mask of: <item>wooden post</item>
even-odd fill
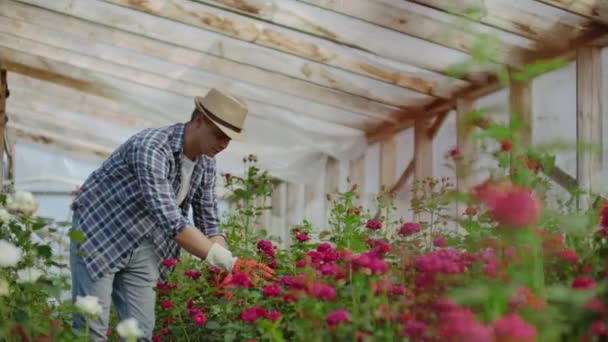
[[[467,98],[459,98],[456,102],[457,130],[457,145],[461,155],[456,172],[456,185],[459,192],[467,191],[471,185],[470,182],[470,175],[472,168],[473,157],[475,153],[475,148],[471,136],[475,127],[468,119],[467,116],[473,109],[474,100]]]
[[[577,148],[577,177],[579,186],[583,192],[590,192],[599,185],[601,170],[602,123],[600,101],[601,70],[600,47],[589,46],[578,49],[576,62],[577,94],[577,145],[590,145],[595,150]],[[592,199],[587,195],[583,195],[578,198],[578,208],[587,209],[591,204]],[[600,148],[600,152],[595,151]]]
[[[414,136],[414,167],[415,169],[414,173],[416,182],[424,179],[424,178],[433,176],[433,149],[432,138],[427,133],[427,131],[430,126],[431,121],[428,119],[419,119],[415,121]]]
[[[512,70],[510,76],[509,92],[510,112],[510,118],[512,123],[514,118],[518,119],[523,126],[515,135],[522,147],[532,144],[532,125],[533,121],[532,114],[532,86],[530,80],[521,81],[514,79]]]
[[[7,71],[3,67],[0,61],[0,190],[3,190],[4,184],[4,163],[5,135],[7,119],[6,112],[6,100],[8,96]]]
[[[423,181],[426,177],[433,177],[433,138],[430,137],[427,132],[432,122],[430,119],[417,119],[415,123],[414,130],[414,181],[417,182]],[[414,215],[414,219],[418,221],[422,224],[431,224],[432,217],[426,213],[422,213],[418,215]],[[417,190],[414,194],[415,197],[423,195]],[[425,185],[421,190],[427,188]]]
[[[397,143],[396,138],[393,136],[381,142],[380,165],[380,188],[386,191],[390,191],[392,187],[396,180],[396,165],[397,147]]]

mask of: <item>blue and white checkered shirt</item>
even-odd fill
[[[194,223],[207,237],[218,235],[218,222],[217,205],[215,196],[216,164],[214,159],[206,156],[199,157],[194,168],[188,193],[181,206],[177,206],[177,197],[181,184],[181,158],[185,125],[180,123],[171,126],[144,130],[131,137],[123,144],[96,170],[87,178],[71,207],[77,212],[77,228],[85,234],[85,240],[79,247],[85,264],[93,281],[112,271],[120,259],[126,256],[147,238],[152,238],[157,248],[157,254],[161,259],[178,258],[181,249],[174,240],[175,236],[189,225],[188,214],[192,204]],[[158,265],[163,279],[169,269]]]

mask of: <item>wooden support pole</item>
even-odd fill
[[[457,126],[457,145],[461,155],[456,172],[456,183],[458,191],[461,192],[467,191],[471,185],[469,177],[472,169],[473,156],[475,155],[475,150],[474,143],[471,138],[474,128],[467,116],[473,109],[474,100],[467,98],[458,98],[456,104]]]
[[[601,167],[602,125],[600,98],[601,74],[600,48],[591,46],[578,49],[576,63],[577,95],[577,145],[591,146],[593,150],[577,148],[577,177],[579,186],[583,192],[590,192],[600,184]],[[578,198],[578,205],[580,209],[588,209],[592,200],[588,195],[583,195]]]
[[[381,147],[380,160],[380,188],[385,191],[389,191],[394,183],[395,183],[396,175],[397,142],[395,136],[393,136],[381,142],[380,149]]]
[[[513,70],[510,73],[509,95],[510,113],[510,121],[512,125],[518,121],[522,127],[516,132],[515,137],[523,147],[532,144],[532,125],[533,121],[532,112],[532,86],[530,80],[524,80],[522,81],[515,79]]]
[[[0,62],[0,190],[3,189],[4,183],[4,154],[5,144],[6,124],[8,119],[6,113],[6,100],[8,96],[7,70],[3,68],[2,62]]]
[[[351,186],[355,184],[358,186],[358,192],[362,192],[365,187],[365,155],[364,155],[355,160],[351,161],[349,169],[349,175]]]
[[[414,173],[416,181],[420,181],[427,177],[433,177],[433,139],[426,133],[431,124],[431,120],[427,119],[419,119],[415,121],[414,136]]]

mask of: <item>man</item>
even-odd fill
[[[244,265],[252,272],[260,272],[267,279],[272,277],[273,271],[265,265],[234,257],[225,247],[224,236],[218,232],[218,216],[215,196],[216,166],[214,156],[226,148],[230,140],[242,138],[247,109],[243,101],[227,93],[213,89],[203,98],[197,97],[190,121],[161,128],[143,130],[126,141],[85,181],[72,205],[74,228],[85,234],[85,241],[81,243],[73,242],[70,255],[73,301],[79,296],[96,296],[104,311],[99,319],[89,322],[90,334],[96,340],[105,340],[109,317],[110,303],[114,302],[120,319],[135,318],[145,335],[144,340],[150,340],[154,329],[155,287],[159,278],[165,279],[168,268],[162,265],[163,259],[177,259],[181,248],[217,267],[229,272]],[[74,329],[83,329],[85,324],[83,315],[74,314]],[[191,205],[193,210],[194,226],[186,219]]]

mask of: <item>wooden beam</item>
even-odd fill
[[[603,24],[608,25],[608,3],[603,0],[535,0],[537,1],[569,12],[578,15],[585,17]]]
[[[415,170],[415,160],[413,157],[408,164],[406,168],[392,187],[391,186],[390,192],[391,194],[395,194],[399,192],[407,182],[413,175]]]
[[[420,119],[415,121],[414,134],[414,175],[416,181],[421,181],[428,177],[433,177],[433,140],[428,136],[427,132],[431,122],[429,119]]]
[[[4,66],[2,61],[0,58],[0,191],[4,184],[4,161],[5,137],[6,123],[8,119],[6,112],[6,106],[7,98],[9,95],[9,91],[7,79],[7,71]]]
[[[367,58],[376,56],[387,61],[393,61],[446,75],[451,64],[469,59],[467,55],[458,51],[423,42],[382,27],[320,9],[294,0],[269,0],[264,3],[263,7],[253,1],[247,1],[250,7],[243,11],[242,1],[237,4],[231,0],[201,1],[217,6],[213,7],[188,0],[148,0],[144,3],[125,0],[103,0],[109,3],[115,4],[226,35],[230,37],[316,61],[332,64],[331,60],[354,61],[343,64],[356,65],[355,54]],[[247,14],[245,16],[218,8],[222,7]],[[419,52],[415,54],[409,53],[412,49]],[[263,20],[255,20],[250,17]]]
[[[350,0],[347,6],[340,2],[334,2],[322,0],[300,0],[307,3],[370,23],[370,27],[376,25],[421,39],[452,49],[471,54],[478,41],[477,33],[486,33],[495,35],[500,42],[499,51],[493,62],[510,65],[518,65],[522,62],[517,59],[533,44],[528,39],[508,34],[501,31],[489,29],[480,25],[474,25],[477,31],[465,30],[456,23],[453,16],[437,12],[416,4],[403,1],[390,3],[382,0]],[[387,45],[393,45],[394,40],[387,37],[385,41]],[[225,0],[202,0],[211,3],[225,2]],[[316,25],[322,25],[317,18]],[[335,29],[330,23],[323,27],[331,26]],[[351,27],[344,27],[345,31]],[[357,39],[353,36],[352,41]]]
[[[548,14],[542,17],[543,12],[535,13],[519,7],[510,1],[498,0],[486,0],[477,3],[483,5],[479,6],[467,1],[423,0],[408,0],[411,2],[426,6],[436,10],[471,19],[471,23],[479,22],[492,27],[540,42],[544,46],[550,44],[555,47],[565,48],[571,40],[586,34],[589,28],[584,25],[572,25],[565,21],[556,20],[559,16],[551,11],[543,11]],[[472,13],[476,11],[477,15]]]
[[[104,89],[114,101],[137,102],[137,105],[145,105],[151,109],[148,114],[145,109],[138,112],[150,115],[163,109],[162,118],[166,122],[187,120],[193,107],[192,97],[203,94],[209,89],[187,82],[169,81],[161,76],[136,70],[126,70],[117,66],[97,64],[94,68],[105,68],[99,72],[94,72],[61,62],[5,48],[0,51],[0,56],[6,58],[10,57],[12,61],[26,62],[30,65],[39,69],[50,68],[56,73],[98,84],[100,89]],[[280,120],[288,123],[290,119],[298,115],[286,107],[279,107],[260,102],[256,99],[248,99],[248,105],[253,116],[262,118],[275,117],[277,113],[282,113],[285,117]],[[365,128],[365,121],[358,120],[351,113],[338,116],[338,112],[329,112],[325,111],[311,113],[328,124],[344,124],[343,120],[349,120],[354,125],[361,125],[355,128]],[[164,107],[159,107],[159,103],[165,103]],[[73,59],[66,62],[77,63]]]
[[[39,25],[5,17],[0,17],[0,31],[35,42],[60,48],[92,58],[98,58],[103,61],[119,64],[126,67],[136,68],[165,75],[173,79],[186,80],[208,86],[215,84],[229,84],[231,88],[251,87],[248,83],[236,82],[230,78],[224,77],[198,67],[196,62],[190,63],[194,66],[185,66],[179,63],[161,61],[134,52],[132,48],[118,48],[110,45],[100,44],[90,40],[73,37],[66,37],[65,33],[49,29]],[[372,100],[367,97],[352,94],[307,82],[254,68],[256,76],[279,76],[277,77],[265,77],[265,82],[257,81],[257,85],[265,92],[269,89],[269,97],[283,96],[286,94],[330,106],[334,106],[345,110],[357,112],[362,108],[370,107],[373,111],[382,111],[387,103]],[[423,104],[432,100],[430,96],[419,94],[399,88],[402,92],[398,97],[391,92],[382,99],[391,101],[391,109],[396,110],[395,106],[404,103]],[[172,46],[165,44],[169,50],[164,52],[171,52]],[[242,74],[239,78],[243,79]]]
[[[433,123],[429,129],[428,129],[427,133],[432,140],[437,134],[441,128],[444,122],[447,118],[449,114],[449,112],[445,112],[441,114],[440,114],[434,119]]]
[[[57,63],[73,65],[86,71],[106,74],[118,78],[152,87],[184,96],[193,97],[206,93],[210,88],[219,86],[227,89],[249,101],[264,102],[270,105],[300,109],[303,114],[310,113],[326,120],[330,120],[338,115],[351,120],[356,115],[362,117],[391,122],[393,113],[397,111],[396,107],[388,106],[366,100],[358,101],[357,106],[348,105],[349,110],[325,105],[268,89],[263,90],[242,84],[232,83],[228,80],[214,79],[207,74],[203,74],[193,70],[186,70],[182,73],[176,74],[160,74],[153,63],[147,63],[143,60],[132,60],[138,66],[126,66],[113,61],[104,61],[99,59],[34,41],[15,38],[11,35],[0,32],[0,46],[6,47],[5,51],[0,52],[6,59],[10,58],[16,64],[20,61],[13,58],[17,55],[25,53],[56,61]],[[121,94],[111,94],[115,98]],[[97,88],[94,82],[93,87]]]
[[[532,108],[532,84],[531,80],[517,80],[512,70],[510,74],[509,93],[510,119],[512,123],[518,122],[522,126],[516,133],[516,138],[520,145],[527,146],[532,144],[532,127],[533,123]]]
[[[468,117],[473,109],[474,101],[470,99],[463,98],[457,100],[456,110],[457,132],[457,146],[460,152],[460,158],[456,163],[456,184],[459,192],[466,192],[471,186],[470,181],[467,177],[471,175],[472,167],[474,160],[473,156],[477,153],[472,137],[474,126],[469,122]]]
[[[402,120],[395,124],[378,126],[368,131],[367,135],[368,143],[374,143],[393,135],[405,129],[413,127],[415,118],[430,118],[435,116],[455,109],[457,98],[463,98],[476,99],[492,93],[502,88],[502,86],[495,78],[483,87],[476,87],[472,86],[458,93],[461,95],[449,100],[437,100],[432,104],[420,110],[411,111],[405,110],[397,115]]]
[[[281,36],[276,37],[276,43],[269,39],[269,44],[278,46],[271,48],[249,42],[257,37],[249,35],[247,39],[241,40],[190,25],[175,25],[175,21],[164,19],[107,3],[64,0],[58,0],[51,2],[40,0],[18,0],[27,3],[110,27],[116,30],[125,31],[216,56],[271,71],[286,73],[298,78],[306,78],[306,74],[323,69],[331,78],[338,69],[347,70],[354,74],[362,75],[389,83],[429,91],[435,87],[437,83],[425,81],[418,69],[412,72],[409,66],[346,47],[333,44],[329,54],[327,48],[312,48],[310,44],[300,45],[282,44]],[[248,31],[237,31],[246,35]]]
[[[380,153],[380,187],[381,191],[387,191],[391,189],[396,180],[396,162],[398,151],[397,141],[395,137],[392,137],[388,139],[381,142],[380,145],[381,152]]]
[[[466,98],[474,100],[501,89],[505,86],[498,78],[492,77],[484,86],[471,86],[463,90],[456,93],[453,98],[446,100],[437,100],[433,103],[422,110],[405,110],[396,116],[402,119],[398,124],[378,126],[367,131],[367,138],[369,143],[376,142],[412,126],[411,119],[432,117],[443,112],[455,109],[456,101],[459,98]],[[528,56],[526,59],[529,63],[547,59],[561,59],[567,61],[575,57],[570,48],[565,50],[551,53],[542,52],[534,56]],[[595,46],[599,42],[605,41],[607,34],[596,29],[592,31],[585,37],[580,37],[573,48],[578,48],[582,46]],[[553,70],[546,70],[534,76],[537,77],[543,73],[548,72]]]
[[[406,168],[392,186],[389,191],[391,194],[395,194],[399,192],[411,177],[414,173],[415,162],[415,158],[412,158],[408,164]],[[450,112],[445,112],[447,113],[439,114],[427,131],[428,138],[432,141],[438,133],[442,125],[447,118]]]
[[[254,14],[250,11],[242,9],[242,4],[227,0],[201,0],[202,2],[231,10],[282,25],[346,45],[361,47],[389,58],[438,72],[445,72],[445,65],[429,65],[424,55],[417,56],[401,52],[394,44],[416,50],[418,45],[424,47],[418,51],[439,49],[435,44],[454,50],[470,54],[475,44],[476,37],[471,33],[459,30],[448,22],[447,15],[443,18],[431,17],[420,11],[414,4],[398,3],[389,4],[385,1],[371,0],[351,0],[346,7],[340,2],[333,2],[321,0],[277,1],[272,11],[261,11]],[[521,55],[517,51],[525,47],[525,39],[519,38],[519,46],[503,40],[504,50],[497,62],[518,64],[511,56]],[[434,45],[426,44],[416,39],[426,40]],[[399,35],[404,32],[407,36]]]
[[[122,49],[136,54],[132,59],[148,59],[152,57],[180,65],[186,68],[198,69],[231,79],[266,87],[296,95],[301,93],[305,96],[312,91],[307,89],[311,86],[316,86],[330,94],[332,89],[387,104],[398,105],[410,100],[414,94],[403,87],[338,69],[331,69],[322,64],[311,63],[307,64],[281,63],[270,55],[260,59],[259,64],[252,64],[257,61],[244,61],[251,65],[218,56],[183,45],[177,45],[173,42],[162,41],[155,38],[114,29],[103,25],[11,1],[0,2],[0,13],[4,15],[11,33],[16,35],[43,38],[51,45],[58,45],[68,49],[84,41],[88,48],[75,50],[82,53],[102,56],[113,54],[115,50]],[[173,69],[165,72],[180,74]],[[24,25],[32,22],[36,25]],[[278,63],[272,68],[272,62]],[[456,82],[455,86],[465,82]],[[424,89],[425,93],[431,89]]]
[[[601,60],[600,49],[596,47],[588,47],[577,50],[576,76],[577,80],[577,144],[592,145],[593,151],[577,148],[577,177],[579,186],[583,191],[591,193],[597,192],[601,180],[602,142],[601,90]],[[586,209],[591,205],[589,195],[582,195],[578,200],[579,208]]]

